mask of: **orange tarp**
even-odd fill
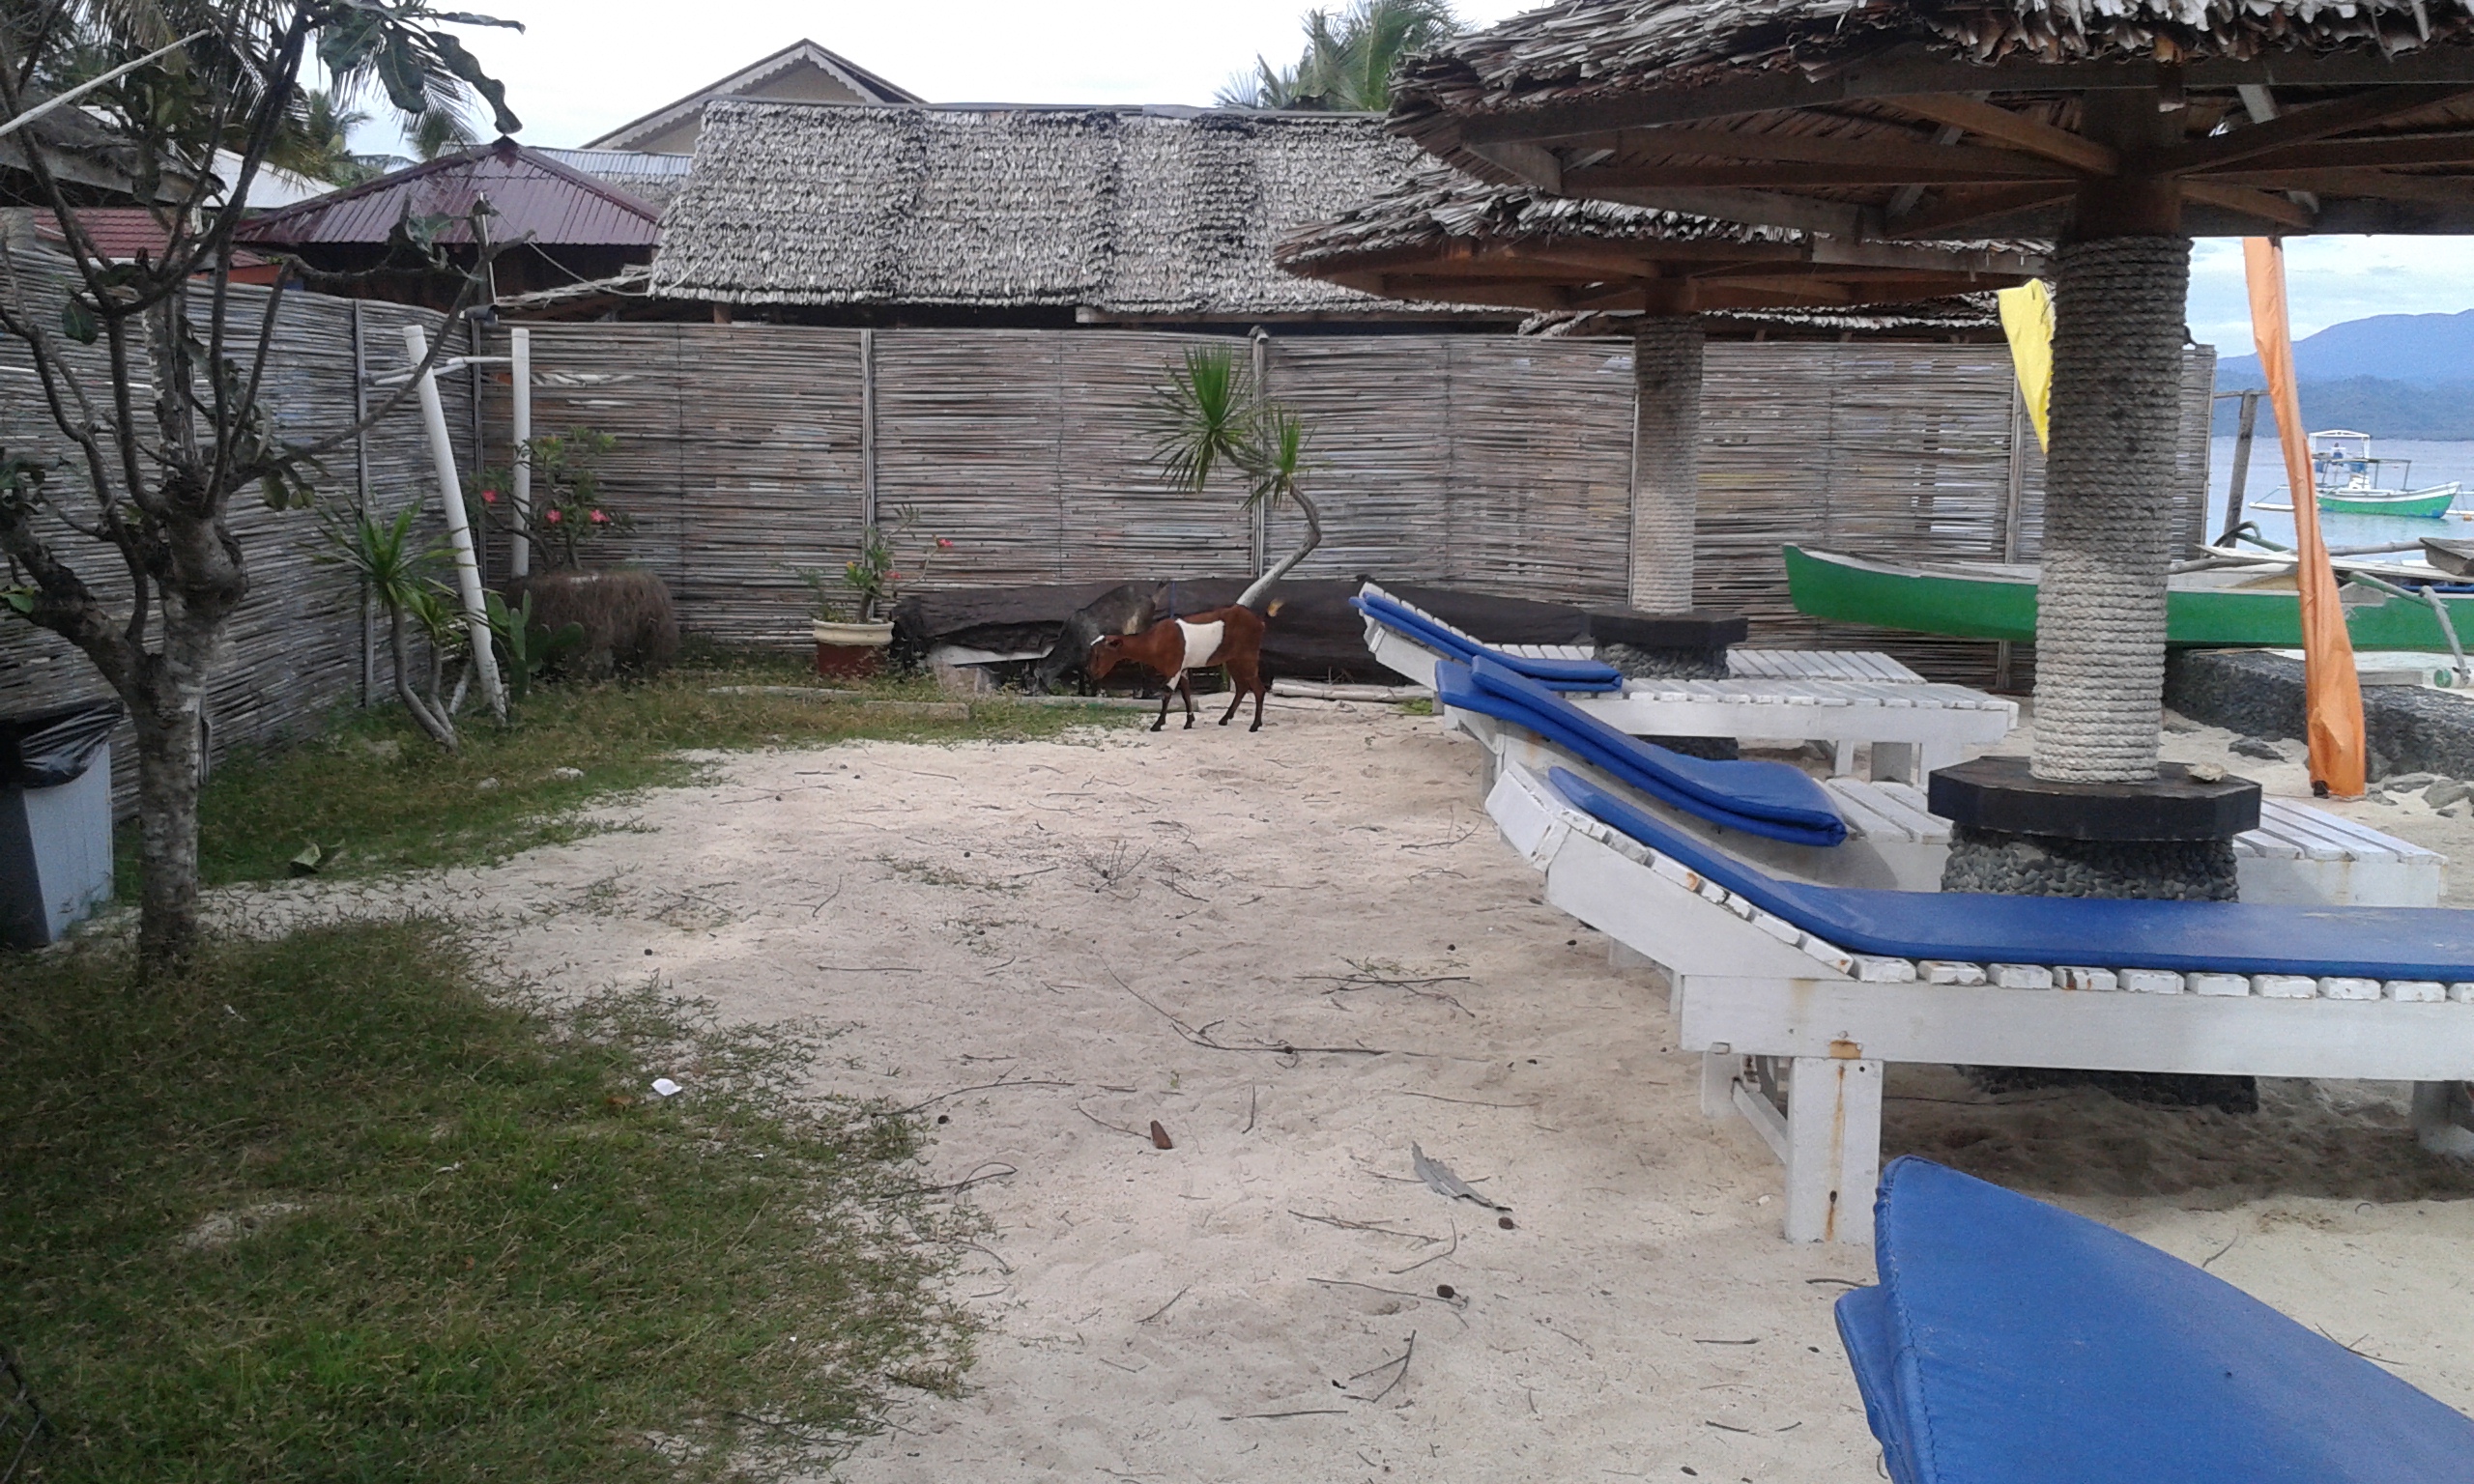
[[[2297,569],[2305,656],[2306,724],[2310,772],[2316,791],[2345,798],[2361,797],[2366,786],[2367,742],[2358,677],[2335,579],[2319,526],[2315,472],[2299,406],[2292,357],[2282,245],[2277,240],[2253,238],[2244,242],[2249,294],[2257,349],[2262,365],[2287,467],[2296,530]]]

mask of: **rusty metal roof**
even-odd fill
[[[298,246],[313,244],[383,244],[406,214],[457,217],[457,224],[438,237],[443,243],[468,243],[472,238],[462,221],[476,201],[485,200],[497,214],[489,229],[495,242],[528,236],[540,246],[649,246],[657,243],[660,210],[638,197],[504,137],[492,145],[438,158],[257,217],[240,230],[244,240]]]

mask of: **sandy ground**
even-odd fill
[[[1870,1275],[1870,1253],[1780,1240],[1777,1167],[1748,1129],[1700,1117],[1693,1059],[1674,1052],[1657,978],[1609,968],[1604,940],[1539,903],[1538,878],[1500,843],[1478,805],[1476,747],[1386,708],[1278,703],[1266,729],[1103,733],[1056,743],[942,748],[883,744],[729,757],[722,785],[654,793],[620,812],[631,829],[401,889],[486,924],[516,967],[580,990],[650,973],[748,1021],[816,1017],[840,1032],[820,1087],[928,1105],[937,1122],[927,1179],[962,1183],[988,1225],[957,1289],[988,1326],[962,1398],[916,1397],[841,1470],[853,1481],[1073,1480],[1853,1480],[1876,1477],[1876,1452],[1829,1318],[1832,1299]],[[2086,1090],[1987,1099],[1945,1068],[1893,1070],[1884,1153],[1917,1152],[2077,1208],[2198,1262],[2463,1410],[2474,1400],[2474,1175],[2421,1154],[2390,1088],[2272,1083],[2258,1116],[2138,1108]],[[2366,803],[2352,811],[2474,862],[2474,823]],[[1411,1177],[1414,1144],[1510,1212],[1443,1198]],[[2220,756],[2224,733],[2184,732],[2174,756]]]

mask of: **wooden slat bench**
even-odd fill
[[[1735,648],[1728,653],[1731,676],[1740,679],[1778,678],[1877,681],[1910,684],[1926,684],[1925,678],[1887,654],[1875,651],[1743,649]]]
[[[1884,656],[1881,662],[1906,678],[1767,675],[1724,680],[1633,679],[1618,694],[1574,694],[1571,702],[1609,725],[1635,736],[1725,737],[1821,743],[1832,749],[1835,772],[1852,773],[1858,745],[1871,744],[1873,776],[1920,782],[1934,770],[1964,760],[1969,751],[1999,744],[2017,725],[2017,703],[1968,688],[1923,681]],[[1437,652],[1369,615],[1366,621],[1366,646],[1379,662],[1421,685],[1433,686]],[[1588,645],[1505,645],[1500,651],[1529,659],[1588,660],[1596,654]],[[1814,667],[1845,671],[1856,663],[1834,657]],[[1752,664],[1793,669],[1789,660],[1756,659]],[[1452,629],[1408,604],[1400,605],[1442,629]],[[1860,669],[1878,668],[1859,655]],[[1745,651],[1773,657],[1786,651]]]
[[[2446,856],[2296,801],[2264,798],[2259,827],[2236,838],[2234,844],[2241,900],[2302,905],[2436,906],[2440,898]],[[1950,823],[1929,813],[1923,792],[1906,784],[1833,777],[1825,783],[1850,827],[1845,859],[1834,864],[1823,858],[1834,852],[1806,851],[1793,860],[1774,850],[1763,853],[1764,863],[1817,882],[1938,891],[1950,839]]]

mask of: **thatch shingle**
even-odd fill
[[[1395,118],[1414,130],[1438,113],[1506,112],[1643,87],[1677,88],[1773,71],[1822,76],[1835,66],[1897,49],[1916,57],[1994,65],[2016,58],[2045,63],[2246,60],[2284,53],[2359,52],[2390,58],[2434,45],[2474,45],[2474,0],[1560,0],[1411,61],[1395,92]]]
[[[668,210],[651,290],[657,297],[746,304],[1072,308],[1095,318],[1274,319],[1287,317],[1451,315],[1446,305],[1405,306],[1278,271],[1271,249],[1285,235],[1333,216],[1396,184],[1421,157],[1371,116],[1134,108],[878,108],[716,101],[708,111],[693,173]]]

